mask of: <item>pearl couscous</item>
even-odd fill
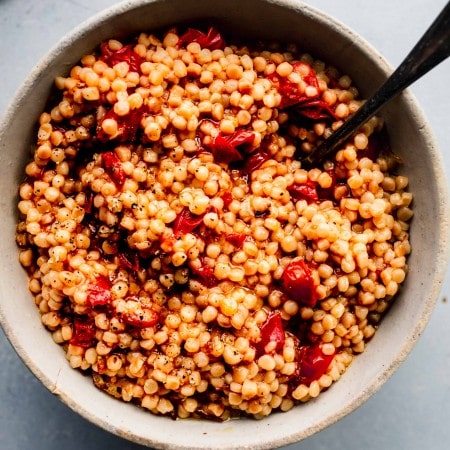
[[[175,418],[228,418],[245,414],[259,419],[275,411],[285,411],[318,395],[341,377],[356,355],[364,351],[407,274],[412,195],[407,191],[408,179],[396,172],[397,157],[391,152],[381,118],[373,118],[330,159],[310,169],[302,167],[301,158],[339,127],[363,103],[349,77],[293,47],[229,45],[214,27],[206,32],[190,29],[183,33],[171,30],[160,36],[143,33],[126,43],[111,38],[82,60],[65,76],[58,77],[47,111],[40,115],[33,158],[25,167],[25,179],[19,189],[17,240],[22,264],[29,274],[29,285],[44,325],[65,352],[70,366],[91,375],[96,386],[117,398]]]

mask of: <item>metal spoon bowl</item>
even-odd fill
[[[351,135],[357,131],[366,121],[374,115],[388,102],[418,79],[427,73],[450,55],[450,3],[449,1],[439,15],[399,66],[374,94],[369,98],[359,110],[328,138],[315,148],[302,161],[302,166],[307,167],[316,165],[336,152],[341,144]]]

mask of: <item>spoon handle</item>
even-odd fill
[[[442,11],[404,60],[392,74],[367,102],[349,119],[336,131],[311,152],[302,162],[306,165],[312,165],[322,160],[328,155],[334,152],[336,148],[390,100],[445,59],[450,55],[450,3],[449,1]]]

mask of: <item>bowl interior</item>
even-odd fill
[[[73,31],[40,62],[17,94],[0,127],[0,203],[3,214],[0,243],[0,318],[6,334],[23,360],[48,389],[81,415],[102,427],[123,437],[157,448],[273,448],[302,439],[326,427],[357,407],[379,388],[406,356],[423,330],[438,294],[445,267],[448,230],[444,176],[438,151],[429,129],[413,98],[407,93],[393,101],[384,111],[394,151],[405,161],[402,171],[410,177],[410,187],[415,197],[415,214],[411,235],[413,252],[409,260],[411,270],[402,290],[390,312],[365,352],[356,359],[343,378],[317,399],[283,414],[274,414],[263,421],[239,420],[222,423],[199,421],[176,421],[154,416],[135,407],[115,400],[95,388],[89,378],[70,368],[62,351],[52,340],[41,324],[37,309],[27,288],[26,275],[18,262],[15,239],[17,188],[26,161],[29,157],[36,121],[43,108],[55,76],[64,73],[84,55],[96,47],[103,39],[141,31],[151,31],[178,23],[211,19],[228,32],[251,40],[260,39],[297,43],[300,48],[333,64],[352,77],[365,96],[371,93],[391,70],[383,59],[373,48],[344,26],[302,3],[289,1],[241,0],[218,1],[202,0],[143,1],[131,0],[118,5],[96,16]]]

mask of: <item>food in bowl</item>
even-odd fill
[[[64,350],[71,366],[91,375],[96,386],[113,396],[155,412],[178,418],[197,417],[225,420],[242,414],[262,419],[273,411],[285,411],[318,395],[338,380],[357,354],[363,352],[406,276],[412,196],[407,190],[409,178],[396,174],[397,157],[391,152],[382,119],[372,118],[333,158],[311,169],[302,168],[301,158],[342,124],[363,102],[348,76],[292,46],[229,43],[216,28],[170,30],[161,35],[142,33],[126,42],[113,39],[103,42],[96,51],[83,57],[78,65],[56,79],[56,89],[40,118],[33,159],[25,168],[26,178],[19,189],[17,240],[20,247],[20,261],[29,273],[29,285],[44,324]]]

